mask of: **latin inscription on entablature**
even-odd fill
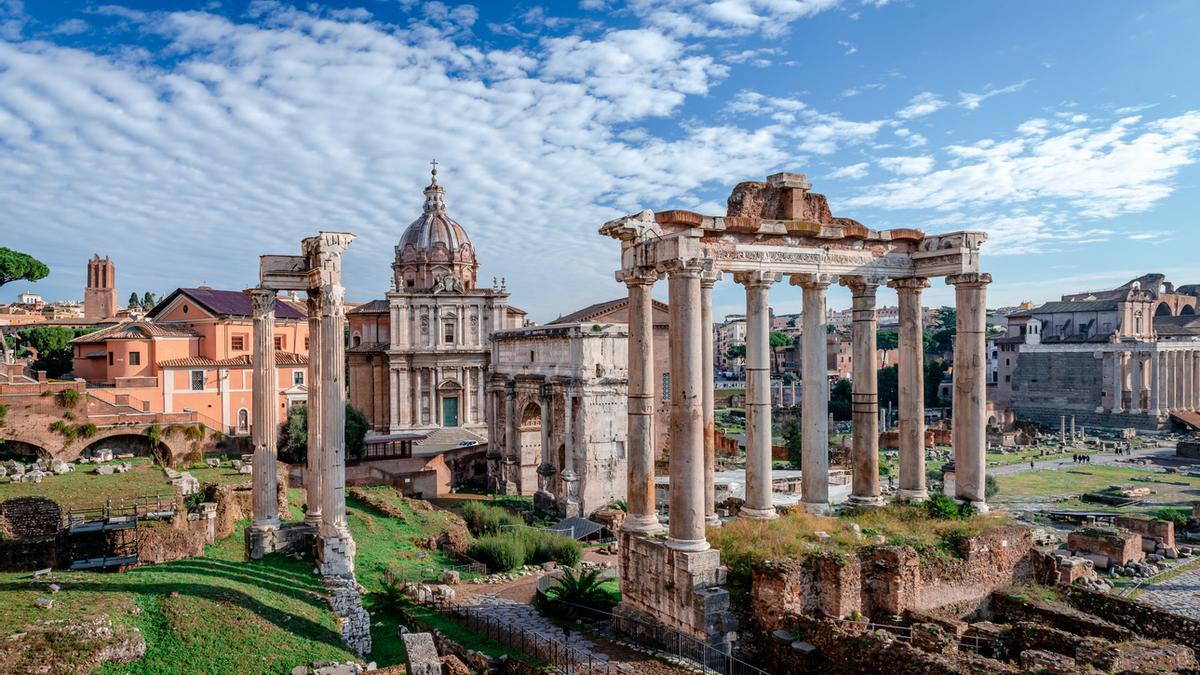
[[[769,265],[774,271],[789,273],[876,274],[898,277],[911,275],[913,270],[912,261],[906,253],[892,253],[877,255],[866,251],[806,249],[793,249],[778,247],[762,247],[740,246],[736,248],[715,248],[705,250],[706,255],[713,258],[717,267],[723,271],[757,270]]]

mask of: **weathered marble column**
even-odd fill
[[[1130,408],[1131,413],[1137,414],[1142,412],[1142,387],[1143,383],[1142,366],[1142,354],[1137,351],[1131,351],[1129,362],[1130,389],[1131,393]]]
[[[991,281],[991,275],[986,273],[966,273],[948,276],[946,282],[955,286],[957,326],[955,342],[953,401],[953,433],[955,472],[955,495],[958,500],[970,503],[979,511],[988,511],[985,497],[986,405],[986,287]]]
[[[424,368],[418,367],[414,369],[416,377],[416,383],[411,393],[413,402],[412,419],[413,426],[421,426],[423,422],[423,417],[422,413],[423,403],[422,393],[424,378]]]
[[[321,300],[321,413],[320,417],[323,468],[322,509],[322,537],[349,538],[350,534],[346,519],[345,500],[345,357],[344,339],[345,319],[343,304],[344,290],[339,282],[322,287]]]
[[[540,498],[544,503],[549,504],[555,501],[553,481],[554,482],[556,471],[551,461],[551,426],[553,402],[551,384],[542,384],[540,394],[540,442],[541,450],[538,469]]]
[[[915,278],[893,279],[888,285],[897,291],[899,328],[898,394],[899,412],[899,488],[897,494],[897,501],[923,501],[928,499],[925,471],[924,362],[924,338],[921,293],[931,285],[927,278]]]
[[[1176,393],[1177,379],[1176,365],[1177,367],[1176,354],[1173,350],[1164,352],[1164,364],[1166,393],[1165,400],[1165,408],[1167,412],[1175,411],[1178,407]]]
[[[701,323],[701,274],[712,262],[701,259],[692,258],[668,260],[663,266],[668,275],[671,328],[671,370],[672,374],[670,434],[670,513],[667,546],[680,551],[703,551],[709,549],[705,529],[704,469],[703,368],[703,327]]]
[[[1161,356],[1161,352],[1154,351],[1149,354],[1150,359],[1149,363],[1150,369],[1150,387],[1149,391],[1150,395],[1149,408],[1150,413],[1157,416],[1161,413],[1161,400],[1162,388],[1161,383],[1162,377]]]
[[[566,507],[562,509],[562,514],[567,517],[578,516],[583,516],[582,510],[579,500],[579,476],[575,469],[575,423],[574,410],[575,395],[571,389],[567,388],[564,393],[564,467],[561,476]]]
[[[311,289],[308,293],[307,304],[309,335],[309,346],[307,382],[307,448],[306,471],[306,511],[304,522],[312,527],[319,527],[322,519],[323,489],[321,426],[321,384],[322,380],[321,367],[321,308],[320,291]]]
[[[772,472],[772,416],[768,294],[770,286],[780,279],[780,275],[770,272],[736,272],[734,280],[745,287],[746,299],[746,394],[745,398],[746,428],[745,503],[740,512],[741,517],[757,519],[769,519],[778,517],[773,505]]]
[[[278,400],[276,376],[274,334],[276,292],[255,287],[244,292],[250,297],[253,309],[253,371],[252,375],[253,413],[252,437],[253,447],[253,510],[252,527],[261,530],[277,530],[280,524],[277,505],[276,440],[278,432]]]
[[[643,533],[657,533],[663,529],[657,517],[654,470],[655,456],[653,421],[654,411],[654,366],[653,341],[652,288],[659,275],[655,270],[642,270],[635,273],[622,274],[621,279],[627,286],[629,298],[628,388],[627,399],[628,430],[627,435],[627,504],[628,512],[621,529]]]
[[[861,506],[877,506],[883,503],[879,483],[878,408],[876,295],[878,281],[869,277],[851,276],[839,279],[841,284],[850,288],[852,295],[852,357],[853,361],[852,418],[852,458],[853,470],[850,503]]]
[[[1181,407],[1185,410],[1190,410],[1194,408],[1193,371],[1193,354],[1190,350],[1182,351],[1182,371],[1183,393]]]
[[[704,379],[703,400],[704,422],[705,502],[705,519],[708,527],[718,527],[722,524],[716,513],[715,484],[716,452],[714,358],[712,300],[713,287],[721,278],[721,274],[718,270],[704,273],[701,280],[701,322],[704,329],[703,338],[703,363]]]
[[[505,396],[505,427],[504,494],[520,494],[520,472],[519,419],[517,419],[515,382],[510,381],[505,384],[504,392]]]
[[[388,432],[395,433],[399,428],[399,400],[400,381],[399,370],[397,367],[389,365],[388,396],[389,409]]]
[[[1124,411],[1124,393],[1123,386],[1124,380],[1123,357],[1123,353],[1120,349],[1115,349],[1112,354],[1111,368],[1112,392],[1112,406],[1111,410],[1114,412],[1120,412]]]
[[[397,402],[397,431],[408,425],[411,419],[410,404],[410,397],[407,395],[411,388],[411,384],[410,371],[405,367],[401,367],[397,369],[397,379],[398,385],[394,395]]]
[[[791,276],[790,283],[803,288],[802,383],[802,506],[811,513],[825,514],[829,509],[828,484],[828,411],[829,389],[827,373],[825,294],[832,276],[824,274],[800,274]]]

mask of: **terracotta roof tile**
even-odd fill
[[[198,333],[186,326],[175,324],[161,324],[145,321],[126,321],[74,339],[72,343],[78,344],[102,342],[109,339],[143,339],[159,337],[181,337],[185,338],[199,337]]]
[[[226,367],[239,368],[252,366],[252,359],[249,354],[221,360],[198,356],[166,360],[159,363],[161,368],[189,368],[212,367]],[[277,352],[275,354],[275,367],[308,365],[308,356],[287,352]]]

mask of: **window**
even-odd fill
[[[444,323],[444,332],[443,330],[444,343],[451,344],[455,342],[456,331],[455,330],[455,323],[451,321]]]
[[[237,423],[239,432],[244,433],[248,431],[249,424],[248,421],[248,411],[243,408],[238,411]]]
[[[196,391],[203,391],[205,387],[205,372],[200,370],[190,372],[191,380],[191,390]]]
[[[140,352],[129,352],[129,365],[141,365],[140,358]]]
[[[669,401],[671,397],[671,381],[669,371],[662,374],[662,401]]]
[[[1005,382],[1010,382],[1011,380],[1011,376],[1009,375],[1005,375]]]
[[[294,370],[293,373],[293,384],[298,386],[304,384],[305,376],[305,370]]]
[[[245,335],[235,335],[231,337],[231,351],[245,351]]]
[[[308,336],[307,335],[304,339],[304,347],[305,351],[309,351],[309,346],[310,340]]]
[[[285,347],[285,343],[284,336],[274,336],[274,349],[277,351],[284,351]]]
[[[114,353],[110,351],[107,356],[108,356],[108,365],[110,366],[114,365]]]

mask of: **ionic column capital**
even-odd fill
[[[897,290],[897,292],[913,292],[918,293],[923,290],[928,288],[932,285],[927,278],[915,277],[910,277],[906,278],[899,278],[890,280],[887,284],[888,287]]]
[[[799,286],[806,289],[815,289],[824,290],[832,283],[833,275],[821,273],[807,273],[803,274],[792,274],[789,281],[790,285]]]
[[[713,260],[705,258],[684,258],[680,257],[658,262],[657,269],[671,277],[694,278],[700,279],[704,272],[713,270]]]
[[[637,268],[630,270],[618,270],[615,276],[618,281],[625,284],[629,287],[640,286],[653,286],[656,281],[660,278],[659,272],[652,268]]]
[[[253,288],[243,291],[251,300],[253,311],[253,317],[258,318],[265,317],[274,312],[275,307],[276,291],[262,288]]]
[[[952,275],[948,275],[945,280],[948,285],[960,286],[969,288],[976,287],[981,288],[991,283],[992,277],[990,273],[972,272]]]
[[[701,285],[702,289],[711,289],[723,278],[723,272],[716,269],[710,269],[702,273],[701,278]]]
[[[762,287],[768,287],[781,280],[783,275],[779,273],[775,272],[756,270],[758,271],[752,271],[734,272],[734,282],[740,284],[747,288]]]

